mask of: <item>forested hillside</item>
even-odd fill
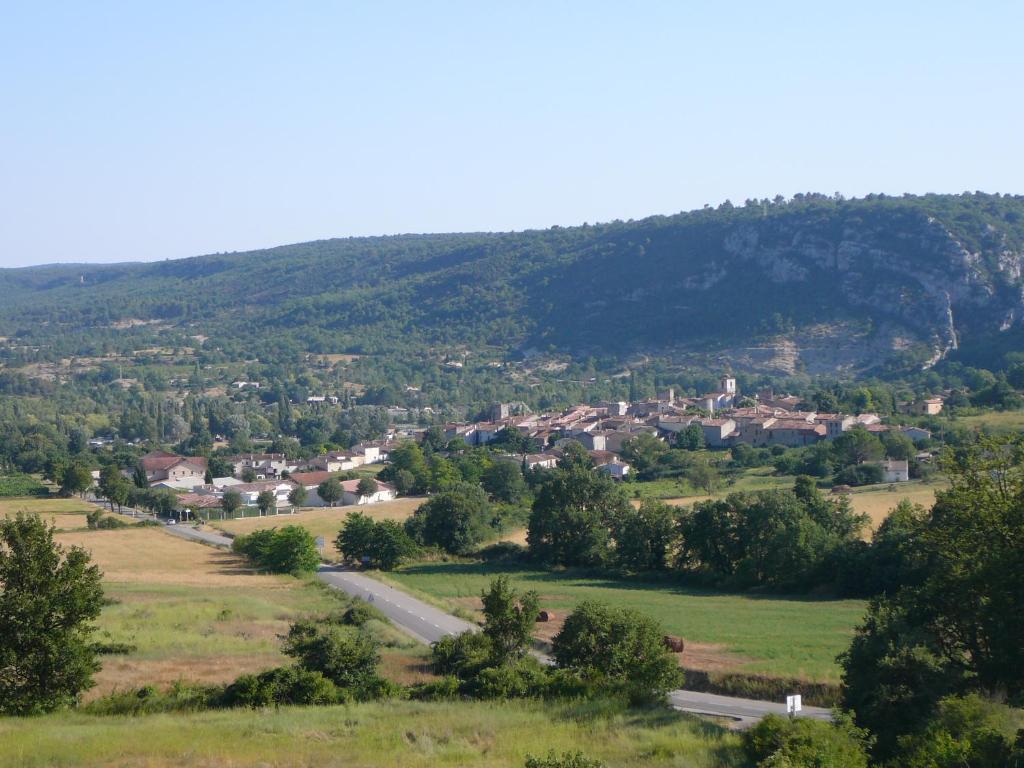
[[[976,362],[1018,344],[1024,307],[1024,196],[962,195],[843,200],[814,194],[609,224],[503,234],[411,235],[319,241],[244,253],[220,254],[150,264],[62,265],[0,271],[0,334],[8,339],[3,353],[11,363],[128,351],[160,344],[218,351],[231,358],[279,362],[301,352],[383,354],[399,359],[418,357],[428,349],[446,359],[468,352],[498,361],[537,351],[613,360],[646,353],[683,359],[692,354],[729,359],[735,367],[784,373],[879,369],[881,365],[917,366],[951,353]]]

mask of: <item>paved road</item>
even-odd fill
[[[432,606],[398,589],[393,588],[363,574],[323,564],[318,573],[319,578],[329,585],[371,602],[386,615],[395,625],[421,642],[432,643],[448,635],[461,633],[476,626]],[[738,728],[749,727],[769,713],[786,714],[785,703],[756,700],[683,690],[669,692],[669,699],[673,707],[681,711],[732,719]],[[176,525],[163,528],[170,534],[222,547],[231,547],[230,537],[185,525]],[[823,720],[832,719],[829,709],[805,706],[799,716]],[[551,661],[539,655],[542,661]]]

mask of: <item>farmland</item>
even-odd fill
[[[157,768],[264,766],[305,766],[359,768],[414,768],[440,765],[497,768],[521,768],[527,755],[579,749],[612,765],[724,767],[743,765],[738,738],[718,727],[675,712],[658,710],[626,711],[601,705],[546,704],[538,701],[423,703],[397,701],[321,708],[286,708],[259,711],[241,710],[118,718],[66,713],[27,719],[0,719],[0,764],[11,768],[92,767],[115,765]]]
[[[178,680],[215,683],[229,682],[239,675],[277,665],[285,661],[279,650],[279,639],[291,621],[303,615],[336,611],[343,605],[338,596],[311,580],[254,573],[240,556],[173,537],[154,527],[105,531],[81,531],[57,534],[59,543],[86,547],[104,572],[104,591],[112,603],[104,608],[98,623],[100,642],[128,643],[135,649],[127,655],[105,656],[91,698],[114,690],[147,684],[166,685]],[[402,681],[421,678],[423,651],[392,629],[382,626],[379,630],[400,647],[387,650],[385,668]]]
[[[548,571],[473,563],[452,562],[411,564],[383,577],[453,608],[478,609],[480,593],[495,575],[507,574],[519,588],[537,590],[543,606],[563,615],[582,599],[595,599],[621,606],[633,607],[659,619],[669,632],[684,637],[690,650],[683,656],[684,664],[700,669],[737,671],[831,683],[837,682],[839,673],[834,657],[848,646],[854,628],[865,608],[860,600],[819,600],[810,598],[736,594],[687,588],[671,582],[624,580],[572,571]]]

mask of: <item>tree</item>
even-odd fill
[[[622,447],[622,456],[638,473],[643,478],[648,477],[659,461],[670,449],[659,439],[650,433],[641,433],[637,436],[626,440]]]
[[[756,766],[767,768],[784,768],[788,766],[827,766],[831,768],[867,768],[867,734],[853,726],[848,719],[842,718],[833,723],[804,718],[787,718],[770,713],[756,725],[743,734],[743,746],[747,756]]]
[[[523,656],[532,640],[532,632],[538,616],[539,598],[535,591],[528,591],[521,594],[513,588],[509,579],[504,575],[492,580],[488,590],[483,591],[481,595],[485,620],[483,632],[491,641],[492,661],[497,664],[505,664],[518,659]]]
[[[408,495],[415,491],[417,482],[416,478],[412,472],[403,469],[398,471],[394,474],[393,481],[397,492],[402,495]]]
[[[144,469],[140,464],[135,467],[133,474],[133,482],[137,488],[144,489],[148,488],[149,486],[148,478]]]
[[[375,526],[373,518],[359,512],[348,513],[335,540],[335,546],[345,559],[358,561],[364,556],[369,556],[370,544]]]
[[[64,470],[61,477],[61,495],[82,494],[92,485],[92,478],[90,470],[86,467],[80,464],[70,464]]]
[[[615,559],[621,567],[634,570],[661,570],[667,568],[669,555],[675,539],[675,512],[670,505],[651,499],[645,499],[638,510],[628,505],[612,523],[612,536],[615,541]]]
[[[494,501],[516,504],[520,503],[527,493],[527,487],[519,464],[508,461],[496,461],[484,471],[481,480],[483,487]]]
[[[984,438],[954,454],[949,451],[941,463],[951,487],[936,493],[937,502],[904,547],[915,550],[911,581],[873,601],[863,624],[857,629],[849,650],[842,657],[845,706],[855,711],[857,722],[877,735],[876,759],[890,758],[901,738],[920,732],[935,713],[937,702],[945,696],[977,692],[1019,703],[1024,697],[1024,614],[1022,609],[1020,573],[1024,573],[1024,441],[1016,437],[1000,439]]]
[[[406,521],[405,530],[412,539],[423,545],[440,547],[450,553],[465,554],[489,535],[492,516],[489,503],[482,489],[478,486],[462,483],[446,491],[437,494],[418,507],[412,516]]]
[[[117,487],[124,479],[119,470],[117,464],[108,464],[101,469],[98,484],[98,491],[103,498],[107,499],[113,513],[115,501],[113,497]]]
[[[370,699],[381,685],[377,670],[380,659],[377,643],[368,635],[354,628],[329,624],[325,626],[312,620],[305,620],[294,623],[290,628],[281,651],[294,659],[306,670],[318,672],[353,699]]]
[[[308,495],[305,487],[301,485],[297,485],[288,493],[288,499],[293,508],[301,507],[306,500]]]
[[[277,499],[275,493],[269,490],[265,490],[260,492],[257,497],[256,503],[261,515],[269,515],[271,510],[276,510],[276,505]]]
[[[531,554],[543,563],[569,565],[596,565],[604,562],[609,553],[609,528],[612,521],[625,515],[629,503],[611,478],[574,464],[572,469],[557,469],[541,487],[533,504],[529,520],[527,540]]]
[[[214,481],[214,477],[209,467],[208,467],[204,474],[204,483],[207,485],[212,485]]]
[[[224,492],[221,501],[221,507],[228,517],[232,517],[242,507],[242,496],[236,491],[228,490]]]
[[[266,560],[263,565],[273,572],[297,574],[315,572],[319,567],[321,562],[315,539],[307,529],[296,525],[289,525],[275,532]]]
[[[401,524],[393,520],[382,520],[375,523],[371,534],[368,551],[371,558],[380,570],[387,571],[392,570],[404,560],[415,555],[417,548],[415,542],[407,535]]]
[[[255,470],[251,467],[245,467],[241,473],[241,479],[243,482],[250,483],[255,482],[257,478]]]
[[[720,477],[716,468],[705,462],[695,462],[687,472],[687,479],[692,486],[701,490],[710,495],[714,493],[718,488],[720,484]]]
[[[92,676],[99,668],[91,640],[92,622],[99,616],[103,601],[100,572],[84,549],[73,547],[66,550],[53,541],[54,528],[46,526],[38,516],[19,513],[15,518],[0,518],[0,715],[26,715],[47,712],[74,703],[82,691],[93,686]]]
[[[668,691],[682,684],[683,676],[676,659],[664,646],[664,630],[656,621],[634,609],[612,607],[604,603],[589,600],[581,602],[567,618],[562,628],[553,640],[553,655],[559,667],[575,670],[585,677],[605,680],[622,688],[635,701],[653,701],[662,699]]]
[[[317,492],[320,498],[331,507],[334,507],[335,503],[341,499],[343,494],[343,490],[339,481],[335,478],[329,478],[318,485]]]
[[[676,434],[675,447],[682,450],[695,451],[702,450],[705,446],[705,438],[703,430],[698,424],[691,424]]]
[[[360,497],[372,497],[379,491],[379,485],[376,480],[370,477],[362,477],[357,484],[357,492]]]
[[[884,457],[885,451],[881,441],[875,436],[862,427],[856,427],[845,432],[832,442],[832,452],[839,467],[853,466],[870,461],[876,461]]]

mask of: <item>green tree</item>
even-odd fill
[[[357,492],[360,497],[372,497],[379,491],[379,485],[376,480],[370,477],[362,477],[357,484]]]
[[[634,609],[612,607],[604,603],[586,600],[580,603],[566,619],[562,628],[553,640],[553,655],[559,667],[575,670],[585,677],[607,681],[625,690],[633,701],[654,701],[663,699],[666,693],[682,684],[683,676],[675,657],[665,648],[663,628],[656,621]]]
[[[881,441],[875,436],[862,427],[856,427],[845,432],[832,442],[832,453],[839,467],[854,466],[869,461],[876,461],[884,457],[885,451]]]
[[[345,559],[358,561],[364,556],[370,556],[370,543],[373,535],[375,524],[373,519],[361,512],[352,512],[347,514],[342,526],[335,540],[335,546]]]
[[[646,498],[638,509],[628,506],[612,521],[612,536],[615,542],[615,559],[621,567],[633,570],[664,570],[668,565],[668,560],[676,537],[674,509],[666,503]]]
[[[26,715],[51,711],[76,702],[80,693],[93,685],[92,675],[99,669],[91,639],[92,621],[99,617],[103,601],[100,572],[84,549],[73,547],[66,550],[53,541],[54,528],[46,526],[39,517],[19,513],[13,518],[0,518],[0,715]]]
[[[844,704],[856,713],[857,722],[877,736],[876,758],[889,758],[901,738],[920,731],[935,713],[936,704],[943,696],[973,692],[1002,695],[1012,702],[1024,700],[1024,616],[1020,576],[1024,569],[1024,440],[1017,437],[1000,439],[984,438],[956,453],[947,453],[941,464],[951,486],[936,493],[937,501],[912,538],[916,561],[912,582],[875,600],[843,658]]]
[[[489,589],[483,591],[481,595],[485,620],[482,632],[491,640],[492,661],[497,664],[505,664],[521,658],[526,652],[532,640],[532,632],[537,620],[539,604],[539,597],[535,591],[520,593],[512,587],[511,582],[506,576],[499,576],[491,581]]]
[[[612,521],[626,514],[629,503],[620,489],[606,476],[574,464],[572,469],[557,469],[542,485],[533,504],[529,520],[527,540],[531,554],[543,563],[570,565],[595,565],[604,562],[609,553],[609,528]]]
[[[242,496],[236,491],[228,490],[223,493],[221,500],[221,507],[228,517],[234,517],[234,514],[242,507]]]
[[[467,484],[460,484],[448,490],[437,494],[422,504],[406,522],[405,530],[411,538],[423,545],[440,547],[449,553],[464,554],[488,537],[491,531],[489,523],[493,516],[486,495],[480,487]]]
[[[868,740],[866,733],[856,728],[848,719],[841,718],[835,724],[802,717],[788,718],[771,714],[743,734],[743,746],[747,756],[756,766],[767,768],[781,768],[802,766],[827,768],[868,768],[867,750]]]
[[[277,500],[274,491],[266,490],[259,493],[257,497],[256,503],[261,515],[269,515],[272,509],[276,511],[276,504]]]
[[[369,544],[369,552],[371,559],[380,570],[387,571],[392,570],[403,561],[416,554],[417,548],[415,543],[407,534],[401,524],[393,520],[382,520],[375,523],[372,531]]]
[[[298,574],[314,572],[320,567],[320,558],[313,535],[305,528],[295,525],[289,525],[275,532],[267,557],[263,565],[273,572]]]
[[[354,628],[329,624],[325,625],[312,620],[301,620],[290,627],[281,651],[296,660],[303,669],[320,673],[349,697],[359,700],[372,698],[380,686],[381,681],[377,671],[380,660],[378,645],[371,637]]]
[[[687,470],[687,480],[694,487],[710,495],[714,493],[719,487],[721,483],[721,478],[716,468],[705,462],[697,461]]]
[[[519,504],[527,494],[527,486],[519,464],[508,461],[496,461],[483,472],[481,480],[483,487],[494,501],[512,504]]]
[[[308,495],[305,487],[301,485],[297,485],[288,493],[288,499],[293,508],[301,507],[306,500]]]
[[[695,424],[691,424],[676,434],[675,444],[676,448],[684,450],[693,451],[702,450],[705,446],[705,438],[703,430],[700,425]]]
[[[83,494],[92,484],[92,478],[90,470],[87,467],[80,464],[70,464],[64,470],[61,477],[60,488],[62,495]]]
[[[335,478],[329,478],[318,485],[317,492],[322,501],[332,508],[342,498],[343,490],[339,481]]]

